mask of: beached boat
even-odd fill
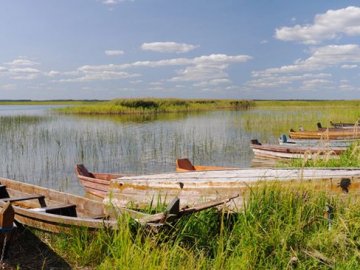
[[[251,147],[253,151],[255,156],[259,157],[292,159],[299,158],[308,158],[306,159],[336,157],[348,149],[345,147],[324,147],[308,146],[288,145],[262,144],[257,140],[251,140]]]
[[[83,164],[77,164],[75,167],[75,171],[78,178],[87,193],[94,196],[90,198],[99,199],[103,199],[106,195],[109,189],[110,181],[114,179],[123,177],[126,174],[101,173],[94,172],[90,172]],[[185,158],[186,159],[176,159],[176,171],[195,171],[214,170],[235,169],[231,168],[216,166],[207,166],[193,165],[190,160]]]
[[[165,202],[175,195],[179,197],[182,203],[191,205],[193,203],[208,199],[215,199],[221,196],[230,196],[236,194],[241,194],[234,202],[237,207],[241,207],[245,192],[252,186],[260,182],[279,181],[285,184],[291,184],[295,181],[310,183],[314,183],[316,189],[338,191],[342,192],[358,190],[360,182],[360,169],[294,169],[248,168],[248,169],[205,171],[181,172],[134,176],[127,176],[117,179],[111,181],[109,194],[104,201],[111,201],[114,205],[121,206],[127,205],[127,203],[132,202],[140,207],[146,205],[150,202],[159,200]],[[234,207],[234,204],[230,204],[229,207]]]
[[[108,192],[109,186],[111,179],[121,178],[124,175],[122,174],[107,173],[89,172],[87,169],[83,164],[78,164],[75,166],[75,170],[77,177],[84,188],[86,192],[99,198],[104,198],[107,192]]]
[[[115,207],[111,204],[104,206],[103,202],[91,200],[84,197],[74,195],[38,186],[4,178],[0,178],[0,208],[5,207],[7,202],[11,202],[15,213],[15,221],[27,226],[51,232],[67,232],[76,227],[82,227],[90,229],[95,229],[106,228],[117,229],[117,217],[122,214],[126,213],[132,217],[138,222],[143,225],[156,226],[161,225],[172,219],[180,218],[183,215],[225,203],[232,198],[222,198],[221,200],[208,202],[196,206],[192,208],[182,209],[178,208],[179,202],[177,198],[172,203],[165,212],[152,215],[147,214],[122,207]]]
[[[359,126],[360,122],[360,121],[358,121],[354,123],[350,123],[334,122],[330,121],[330,125],[336,128],[353,128],[355,126]]]
[[[189,159],[185,158],[181,159],[177,159],[176,162],[176,170],[177,172],[194,171],[198,171],[217,170],[225,170],[229,169],[229,170],[233,169],[237,169],[235,168],[226,167],[218,166],[213,166],[197,165],[193,165]]]
[[[327,139],[331,140],[356,139],[360,139],[360,129],[349,130],[343,129],[332,130],[318,131],[296,131],[292,129],[291,129],[289,133],[289,137],[292,139],[316,139],[316,140],[320,139],[327,140]]]

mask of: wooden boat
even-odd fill
[[[180,218],[181,216],[225,203],[233,198],[223,198],[216,201],[207,202],[187,209],[180,209],[178,199],[172,202],[172,203],[165,212],[152,215],[147,214],[122,207],[115,207],[111,204],[104,206],[103,202],[91,200],[84,197],[74,195],[30,184],[20,182],[4,178],[0,178],[0,209],[4,208],[7,202],[11,202],[13,208],[15,213],[15,221],[24,225],[38,229],[53,232],[68,232],[75,227],[82,227],[94,230],[102,228],[106,228],[117,229],[117,217],[125,213],[129,215],[142,225],[156,226],[161,225],[172,219]]]
[[[167,201],[175,195],[180,198],[181,202],[190,205],[196,202],[207,199],[215,199],[221,196],[231,196],[235,194],[240,194],[229,207],[234,208],[241,207],[243,202],[245,192],[252,186],[260,182],[267,182],[278,181],[289,185],[296,181],[300,182],[313,183],[317,189],[322,189],[341,192],[345,189],[345,184],[348,183],[346,187],[350,192],[359,190],[360,180],[360,168],[356,169],[294,169],[248,168],[248,169],[205,171],[179,172],[137,176],[127,176],[117,179],[111,181],[109,195],[105,198],[105,202],[110,200],[114,205],[123,206],[130,202],[139,206],[148,205],[150,201],[156,200]]]
[[[289,137],[292,139],[314,139],[318,140],[321,139],[325,140],[329,139],[331,140],[356,139],[360,139],[360,129],[358,130],[351,130],[341,129],[337,130],[315,131],[294,131],[292,128],[289,133]]]
[[[289,138],[284,134],[282,135],[281,135],[279,139],[279,143],[280,145],[289,146],[293,146],[314,147],[318,146],[323,147],[347,147],[351,145],[353,143],[359,141],[359,139],[344,139],[340,140],[340,139],[336,140],[320,139],[293,139]]]
[[[86,192],[99,198],[104,198],[109,188],[110,180],[113,179],[119,178],[123,176],[122,174],[102,173],[93,172],[89,172],[86,167],[82,164],[77,164],[75,167],[75,171],[78,178],[80,182],[84,188]]]
[[[358,132],[360,131],[360,127],[356,125],[348,126],[342,126],[338,125],[331,127],[323,127],[320,122],[317,123],[318,131],[342,131],[346,130],[347,131]]]
[[[103,199],[106,195],[109,189],[110,181],[113,179],[119,178],[125,176],[125,174],[100,173],[88,171],[86,167],[82,164],[77,164],[75,167],[75,171],[80,182],[84,188],[87,193],[95,197],[91,198],[98,199]],[[234,169],[232,168],[223,167],[217,166],[207,166],[193,165],[190,160],[185,158],[186,159],[176,159],[176,171],[194,171],[215,170]]]
[[[176,162],[176,170],[177,172],[194,171],[198,171],[217,170],[225,170],[229,169],[229,170],[233,169],[237,169],[235,168],[226,167],[216,166],[209,166],[197,165],[193,165],[189,159],[185,158],[181,159],[177,159]]]
[[[336,157],[348,149],[345,147],[331,147],[301,146],[291,145],[291,146],[268,144],[262,144],[257,140],[251,140],[251,147],[253,151],[255,156],[259,157],[276,158],[294,159],[297,158],[308,158],[308,159],[328,157]]]
[[[359,126],[360,122],[360,121],[358,121],[354,123],[349,123],[335,122],[335,123],[331,121],[330,120],[330,125],[334,127],[335,128],[353,128],[355,126]]]

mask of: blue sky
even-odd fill
[[[275,99],[360,99],[360,5],[358,1],[312,0],[297,1],[281,0],[135,0],[1,0],[0,9],[0,99],[110,99],[120,97],[232,98]]]

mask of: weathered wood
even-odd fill
[[[46,207],[45,198],[45,196],[43,195],[36,195],[30,194],[32,195],[28,195],[20,197],[2,198],[0,200],[6,202],[17,202],[31,200],[38,200],[41,207]]]
[[[152,215],[148,215],[132,210],[128,210],[125,208],[104,207],[102,202],[91,200],[87,198],[45,188],[4,178],[0,178],[0,184],[4,185],[10,198],[4,198],[0,199],[0,209],[3,209],[11,200],[13,203],[13,208],[15,212],[15,220],[24,225],[51,232],[69,232],[74,227],[84,227],[93,230],[106,227],[108,228],[117,229],[118,225],[116,218],[123,212],[127,212],[132,217],[136,219],[141,224],[146,224],[149,219],[152,223],[156,222],[163,224],[159,218],[159,214]],[[39,202],[35,207],[33,200],[44,198],[44,204],[39,208]]]
[[[7,202],[4,206],[0,211],[0,228],[12,228],[13,226],[14,219],[15,213],[13,208],[10,202]]]
[[[119,206],[124,206],[130,202],[134,203],[140,207],[146,205],[152,200],[168,202],[175,196],[179,197],[182,204],[187,204],[191,205],[206,200],[216,199],[220,196],[231,196],[235,194],[240,194],[236,201],[238,205],[242,204],[242,195],[250,186],[259,182],[278,181],[291,183],[289,181],[309,182],[313,182],[317,188],[339,192],[343,192],[338,185],[341,178],[350,178],[352,182],[349,189],[351,193],[359,188],[360,182],[360,169],[280,169],[262,168],[260,169],[244,169],[216,171],[208,171],[169,173],[158,174],[127,177],[122,177],[111,182],[109,195],[105,200]]]

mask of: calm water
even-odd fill
[[[75,163],[83,163],[90,170],[108,172],[122,172],[138,174],[167,172],[175,170],[175,159],[187,156],[195,164],[240,167],[250,167],[253,156],[249,145],[250,139],[255,138],[274,140],[274,135],[267,139],[265,134],[258,131],[262,129],[248,129],[242,115],[247,112],[237,111],[214,112],[191,114],[177,114],[163,115],[159,117],[83,117],[58,115],[50,112],[49,106],[0,106],[0,175],[6,177],[78,194],[83,194],[83,190],[75,177],[74,168]]]

